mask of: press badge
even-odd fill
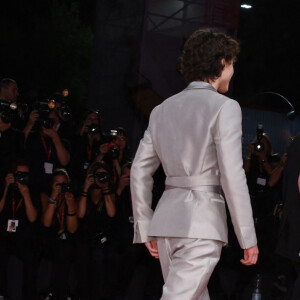
[[[48,162],[44,162],[45,175],[46,174],[52,174],[53,172],[53,164]]]
[[[88,169],[88,168],[90,164],[89,162],[85,162],[83,166],[84,171],[85,170]]]
[[[256,184],[257,182],[257,184],[262,186],[266,186],[266,180],[267,179],[258,177],[257,180]]]
[[[20,221],[16,220],[10,220],[9,218],[7,228],[8,233],[9,232],[16,232],[18,226],[18,222]]]
[[[64,232],[59,235],[59,239],[66,240],[66,236]]]

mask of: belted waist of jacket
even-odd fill
[[[220,180],[219,176],[214,175],[216,176],[209,175],[211,176],[205,176],[202,175],[198,176],[193,176],[171,177],[167,177],[165,181],[166,189],[173,188],[179,188],[195,190],[205,190],[205,187],[210,186],[214,186],[220,188]]]

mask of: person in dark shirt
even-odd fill
[[[74,263],[75,254],[75,248],[76,232],[78,228],[77,207],[74,195],[71,189],[69,175],[65,169],[55,169],[52,175],[51,186],[50,192],[41,192],[41,204],[42,208],[41,219],[43,227],[41,238],[43,249],[43,259],[49,260],[52,264],[51,280],[48,293],[52,293],[56,300],[65,299],[69,294],[70,287],[69,282],[69,276],[72,264]]]
[[[101,124],[101,120],[98,111],[87,110],[82,119],[79,130],[74,142],[73,153],[71,162],[70,167],[70,174],[74,183],[77,187],[76,191],[78,195],[84,183],[87,171],[90,165],[96,160],[100,161],[103,156],[100,151],[100,147],[99,145],[103,135]]]
[[[36,275],[37,267],[36,229],[35,222],[38,215],[38,200],[37,196],[33,194],[32,189],[29,185],[30,172],[29,167],[24,161],[16,161],[11,173],[6,174],[5,183],[2,196],[0,202],[0,295],[8,294],[11,299],[29,299],[36,299]],[[23,271],[10,264],[12,258],[16,259],[21,261]],[[8,268],[14,274],[14,278],[8,277]],[[19,277],[21,274],[21,281],[16,280],[12,286],[11,280]],[[8,289],[6,283],[10,286],[15,287],[12,289]]]
[[[57,122],[58,120],[56,111],[51,111],[49,114],[49,118],[54,121],[51,128],[47,128],[41,125],[38,131],[34,132],[29,135],[25,145],[25,150],[26,158],[30,165],[33,183],[41,191],[46,191],[52,176],[53,170],[57,168],[65,168],[68,166],[70,159],[69,146],[68,142],[61,139],[57,132]]]
[[[114,186],[112,180],[112,172],[108,165],[103,162],[94,162],[89,168],[87,174],[82,194],[81,194],[78,207],[79,227],[79,250],[78,254],[79,272],[79,296],[83,299],[101,299],[107,297],[113,297],[117,291],[116,288],[116,282],[118,278],[119,255],[116,243],[115,214],[116,216],[115,195]]]

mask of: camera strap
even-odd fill
[[[88,161],[91,162],[92,154],[92,148],[89,144],[88,142],[87,146],[87,150],[86,148],[88,159]]]
[[[59,233],[61,233],[63,231],[64,227],[65,211],[65,207],[63,199],[62,199],[60,204],[57,210],[57,217],[59,224]]]
[[[44,136],[41,134],[40,133],[42,143],[47,157],[47,160],[50,161],[50,159],[52,151],[52,147],[51,144],[49,148],[48,149]]]
[[[23,202],[23,198],[22,197],[18,203],[17,208],[16,205],[15,200],[14,193],[12,193],[12,208],[13,216],[13,220],[15,219],[15,215],[18,210],[21,206]]]

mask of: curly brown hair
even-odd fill
[[[239,52],[239,44],[236,40],[222,32],[212,29],[198,29],[188,38],[184,45],[181,57],[179,59],[179,69],[185,81],[189,83],[193,81],[199,81],[197,80],[206,81],[215,80],[220,77],[224,66],[221,61],[224,58],[227,63],[234,62]]]

